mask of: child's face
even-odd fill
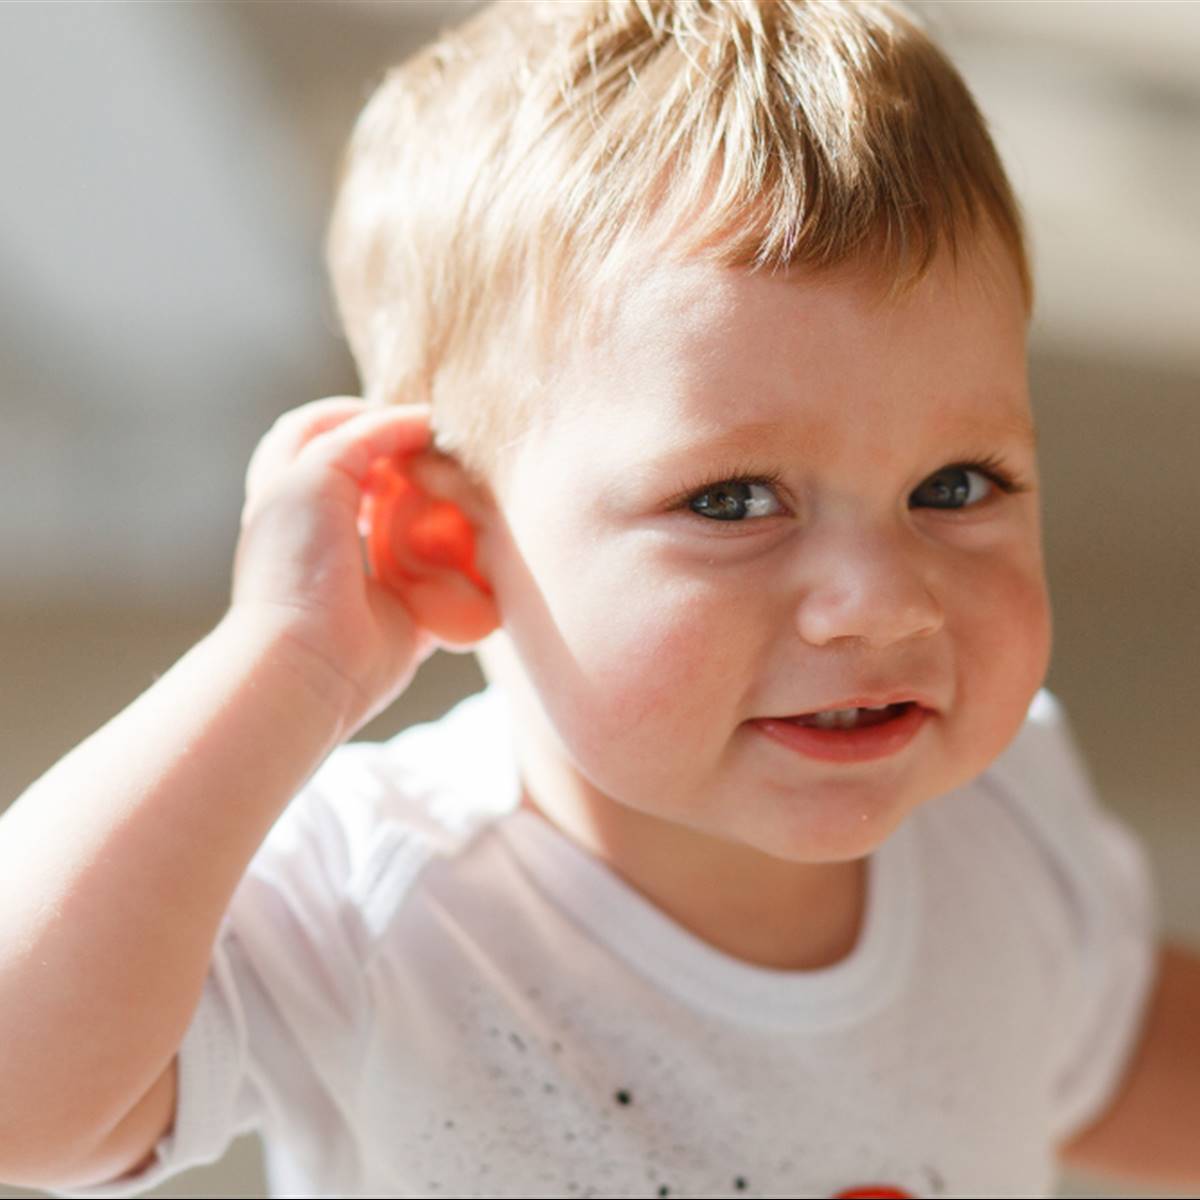
[[[567,827],[633,821],[696,848],[707,835],[795,862],[842,862],[871,852],[915,806],[977,775],[1013,737],[1048,665],[1049,617],[1041,557],[1036,468],[1026,380],[1024,308],[1009,264],[971,253],[954,269],[945,257],[909,297],[888,303],[874,280],[854,269],[784,281],[693,263],[655,268],[630,287],[605,335],[575,351],[555,381],[555,415],[514,447],[495,489],[502,515],[480,543],[512,649],[492,656],[519,704],[533,705],[518,724],[527,776],[553,782],[536,801]],[[856,704],[876,706],[911,700],[901,716],[870,731],[799,731],[762,722]],[[988,479],[995,469],[1030,490],[1007,492]],[[778,481],[717,484],[740,477]]]

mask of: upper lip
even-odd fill
[[[794,711],[785,715],[789,717],[810,716],[823,712],[835,711],[856,708],[880,708],[890,705],[904,703],[914,703],[928,710],[937,711],[940,706],[929,696],[920,692],[899,689],[890,692],[870,694],[860,694],[815,708]]]

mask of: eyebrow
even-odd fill
[[[652,456],[652,462],[681,459],[696,454],[724,451],[752,453],[760,450],[764,445],[777,446],[782,440],[795,440],[795,431],[782,422],[761,421],[757,422],[745,422],[726,428],[711,436],[683,437],[658,443],[659,452]]]
[[[1028,450],[1036,450],[1038,443],[1038,431],[1031,413],[1027,412],[1004,414],[987,421],[958,424],[949,423],[945,431],[947,438],[977,439],[981,437],[988,440],[1013,440]]]
[[[710,437],[699,436],[660,443],[659,452],[650,457],[649,464],[673,463],[695,455],[718,453],[760,453],[764,447],[776,448],[782,445],[810,442],[815,445],[821,438],[819,430],[801,430],[798,438],[796,429],[785,422],[771,421],[749,421],[727,427]],[[982,421],[947,421],[939,431],[949,442],[963,441],[978,446],[994,440],[1013,441],[1034,452],[1037,448],[1038,439],[1036,426],[1030,413],[1013,413]]]

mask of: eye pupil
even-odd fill
[[[709,489],[696,498],[692,508],[703,515],[720,520],[737,520],[745,514],[745,506],[749,500],[749,485],[742,483],[731,483],[720,485]]]
[[[965,468],[955,467],[943,469],[928,478],[914,494],[914,499],[918,499],[933,507],[962,507],[969,498],[971,489],[970,472]]]

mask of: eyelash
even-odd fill
[[[951,463],[938,470],[972,470],[981,474],[1003,492],[1007,494],[1018,494],[1030,491],[1029,486],[1016,478],[998,456],[991,455],[978,459]]]
[[[686,508],[689,502],[722,484],[760,485],[778,489],[782,483],[782,472],[757,472],[750,468],[736,468],[732,473],[720,475],[678,491],[668,505],[670,511]],[[1030,491],[1029,486],[1018,480],[997,456],[990,455],[980,458],[949,463],[932,473],[951,470],[966,470],[979,472],[1001,491],[1007,494],[1018,494]],[[963,511],[949,509],[940,511]],[[735,525],[742,522],[729,522]]]
[[[690,501],[722,484],[730,483],[752,485],[760,485],[778,489],[783,484],[782,473],[777,471],[762,473],[749,468],[736,468],[730,473],[710,478],[706,481],[680,488],[666,506],[672,511],[686,507]]]

